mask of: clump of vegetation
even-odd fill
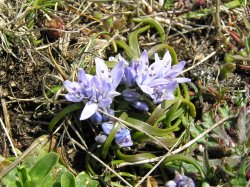
[[[82,2],[54,0],[0,1],[0,58],[2,62],[0,66],[0,98],[1,102],[0,121],[1,126],[0,165],[0,173],[1,185],[10,187],[31,186],[60,186],[64,187],[85,186],[218,186],[249,186],[250,176],[249,147],[250,143],[249,66],[250,43],[248,2],[243,2],[236,0],[224,2],[215,1],[217,7],[211,8],[214,2],[204,1],[138,1],[135,5],[133,1]]]

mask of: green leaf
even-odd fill
[[[75,182],[75,178],[70,172],[66,172],[62,174],[61,179],[61,187],[74,187],[76,186]]]
[[[83,171],[84,172],[79,173],[76,177],[76,187],[98,187],[100,186],[99,181],[92,179],[87,173]]]
[[[130,47],[124,42],[126,41],[120,40],[116,40],[116,44],[120,47],[124,49],[126,54],[128,58],[128,59],[132,60],[133,58],[137,57],[136,52],[132,51]]]
[[[144,27],[136,30],[132,32],[129,36],[129,45],[130,49],[136,53],[136,57],[139,58],[141,53],[140,50],[140,48],[138,40],[138,35],[148,30],[151,27],[148,25]]]
[[[101,154],[102,158],[106,158],[107,155],[112,142],[115,137],[116,134],[118,130],[120,125],[118,124],[120,123],[115,123],[115,124],[106,140],[103,146]]]
[[[140,153],[132,155],[123,154],[120,150],[117,150],[116,153],[118,158],[123,160],[127,162],[134,162],[141,161],[154,158],[157,157],[153,154],[149,153]]]
[[[22,167],[17,167],[18,177],[19,175],[19,180],[22,185],[23,187],[26,182],[31,180],[30,175],[29,177],[28,171],[26,167],[20,166]]]
[[[160,128],[149,125],[149,124],[142,121],[138,120],[134,118],[133,118],[128,117],[124,120],[131,124],[136,124],[136,126],[142,130],[144,131],[142,132],[147,132],[147,133],[152,135],[153,136],[165,136],[171,133],[173,129],[172,128],[160,129]],[[132,128],[134,127],[132,126],[131,126]]]
[[[67,115],[67,114],[80,109],[84,107],[83,103],[75,103],[77,104],[73,104],[66,107],[57,114],[56,115],[51,121],[49,124],[49,130],[51,133],[53,129],[56,124],[63,118]]]
[[[142,19],[138,18],[133,18],[132,21],[137,22],[139,22],[140,24],[140,22],[148,24],[156,29],[156,30],[159,34],[161,38],[161,42],[164,43],[166,42],[166,36],[165,31],[161,24],[157,21],[156,20],[149,17],[147,17]]]
[[[156,123],[164,118],[165,118],[165,114],[168,109],[176,102],[180,99],[178,98],[173,99],[175,100],[166,100],[162,102],[162,103],[158,105],[152,113],[150,117],[147,119],[146,123],[150,124],[151,125],[155,125]]]
[[[57,162],[59,158],[59,157],[56,153],[52,152],[50,152],[36,163],[32,168],[29,173],[30,176],[32,180],[33,181],[41,183],[46,176],[50,173]]]

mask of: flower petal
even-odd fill
[[[81,68],[79,68],[78,73],[78,83],[83,86],[87,86],[87,84],[86,84],[88,81],[88,79],[86,75],[84,70]]]
[[[164,75],[167,77],[174,78],[180,74],[184,67],[185,66],[185,62],[183,61],[182,61],[177,64],[171,67],[171,69]]]
[[[137,68],[137,74],[140,74],[148,68],[149,64],[148,58],[148,54],[146,50],[145,49],[142,53],[141,58],[140,56],[139,64]]]
[[[86,103],[86,104],[81,114],[80,119],[80,120],[84,120],[89,118],[90,117],[96,112],[98,108],[98,104],[97,103],[90,102]]]
[[[101,126],[103,130],[103,132],[107,135],[109,135],[114,126],[115,125],[111,122],[105,122],[107,123],[103,123]]]
[[[135,84],[136,71],[132,68],[128,66],[127,66],[124,71],[124,80],[125,84],[129,87],[133,86],[134,82]]]
[[[122,147],[129,147],[133,145],[133,141],[131,139],[130,133],[129,135],[127,135],[123,137],[115,138],[115,140],[116,144]]]
[[[74,82],[73,82],[66,80],[66,82],[65,80],[63,84],[64,86],[67,90],[69,92],[74,92],[80,89],[82,87],[78,84],[80,83]]]
[[[102,99],[100,102],[99,100],[98,106],[101,108],[106,108],[110,106],[112,102],[112,99],[110,98],[106,98]]]
[[[123,76],[124,69],[123,68],[124,63],[123,61],[119,61],[116,65],[111,71],[112,84],[112,88],[115,89],[116,89],[116,88],[119,84],[120,83]]]
[[[163,59],[162,60],[170,67],[172,63],[172,58],[169,51],[167,51],[164,55]]]
[[[70,93],[69,93],[65,95],[65,97],[68,101],[75,102],[81,102],[83,98],[81,97],[77,97],[76,94]]]
[[[101,59],[97,57],[96,59],[95,57],[96,71],[96,75],[101,78],[104,79],[106,79],[107,80],[109,76],[109,71],[107,66],[104,61],[104,60]]]
[[[139,86],[144,93],[151,95],[153,92],[153,88],[149,87],[151,86],[145,85],[139,85]]]
[[[191,82],[191,79],[187,78],[178,77],[178,78],[173,79],[179,83]]]

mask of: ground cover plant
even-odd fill
[[[27,0],[23,1],[13,0],[7,1],[1,0],[0,5],[0,98],[1,102],[0,119],[1,128],[0,159],[0,185],[9,187],[50,186],[72,187],[76,186],[163,186],[167,187],[184,186],[250,186],[250,164],[249,160],[250,132],[249,78],[250,68],[250,17],[249,2],[237,0],[229,1],[210,1],[206,0],[180,1],[133,1],[127,0],[113,1]]]

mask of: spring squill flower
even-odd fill
[[[132,61],[125,69],[123,81],[128,87],[139,86],[142,91],[147,94],[153,99],[154,103],[158,103],[164,100],[169,99],[174,99],[173,91],[177,88],[178,84],[179,83],[189,82],[191,80],[187,78],[176,77],[180,74],[184,67],[185,63],[186,62],[182,61],[175,65],[171,67],[172,59],[170,53],[166,52],[162,60],[160,60],[157,52],[155,55],[155,62],[150,65],[147,52],[145,49],[140,57],[139,61]]]
[[[133,140],[132,142],[130,132],[127,128],[123,127],[120,127],[117,132],[115,136],[115,140],[116,144],[122,147],[129,147],[133,145]],[[113,122],[105,122],[107,123],[103,123],[101,126],[105,135],[109,135],[114,126]]]
[[[195,187],[195,185],[194,181],[190,178],[184,175],[182,175],[178,172],[176,170],[175,175],[175,176],[174,180],[171,180],[165,183],[164,187]]]
[[[98,108],[105,110],[109,110],[112,100],[115,96],[119,95],[119,93],[115,91],[116,88],[120,82],[123,76],[123,62],[118,62],[116,66],[110,71],[104,62],[104,61],[99,58],[95,58],[96,66],[96,71],[97,75],[93,76],[85,73],[83,69],[79,69],[78,76],[78,82],[71,82],[67,80],[64,82],[64,86],[65,86],[69,93],[65,95],[66,99],[72,102],[84,102],[85,106],[80,116],[80,120],[84,120],[92,116],[96,111],[97,113]]]

